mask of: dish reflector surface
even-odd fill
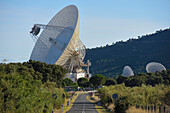
[[[65,64],[76,49],[78,45],[79,39],[79,25],[80,21],[79,16],[79,12],[76,6],[72,5],[71,5],[64,8],[55,15],[50,21],[47,26],[61,26],[64,28],[62,29],[48,29],[48,27],[43,30],[38,39],[35,45],[31,55],[30,59],[33,60],[44,62],[51,64],[63,65]]]
[[[153,73],[157,71],[161,72],[162,71],[167,69],[160,63],[154,62],[150,62],[152,63],[148,63],[146,67],[146,71],[149,72]]]
[[[125,66],[123,70],[123,72],[122,76],[133,76],[134,75],[133,71],[129,66]]]

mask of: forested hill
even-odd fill
[[[125,42],[121,41],[116,43],[112,45],[107,45],[104,47],[100,47],[89,49],[87,49],[86,58],[85,56],[85,60],[86,62],[88,58],[91,61],[92,65],[90,68],[90,72],[94,75],[97,74],[101,74],[105,76],[111,77],[115,77],[115,75],[119,75],[122,74],[122,69],[123,71],[124,66],[129,65],[135,73],[137,73],[146,72],[145,67],[149,62],[157,62],[161,63],[168,69],[170,69],[170,29],[166,29],[164,30],[156,31],[156,33],[143,36],[138,36],[138,39],[130,39]]]

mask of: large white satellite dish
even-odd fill
[[[80,23],[79,12],[77,7],[73,5],[68,5],[70,6],[65,7],[54,16],[47,25],[37,24],[35,24],[30,33],[33,38],[36,42],[36,43],[33,49],[30,59],[38,61],[45,62],[49,64],[55,64],[60,65],[68,69],[69,72],[72,72],[74,67],[78,67],[84,64],[83,60],[85,56],[86,49],[84,45],[79,38],[79,29]],[[40,29],[44,29],[40,35],[38,36]]]

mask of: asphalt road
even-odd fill
[[[95,108],[95,104],[94,104],[88,100],[87,101],[86,96],[89,94],[82,94],[78,96],[74,103],[72,107],[67,113],[98,113],[96,109]]]

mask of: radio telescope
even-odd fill
[[[83,61],[86,53],[86,49],[84,45],[79,38],[80,21],[79,12],[77,7],[73,5],[68,5],[70,6],[65,7],[54,16],[47,25],[39,24],[35,24],[31,32],[30,31],[31,36],[35,42],[35,45],[32,52],[30,59],[38,61],[45,62],[49,64],[53,64],[60,65],[64,67],[68,70],[68,73],[72,73],[78,71],[84,72],[83,71],[81,67],[86,66]],[[37,35],[40,33],[41,29],[44,29],[39,36]]]
[[[146,71],[149,72],[153,73],[157,71],[161,72],[162,71],[167,69],[160,63],[154,62],[150,62],[152,63],[148,63],[146,67]]]
[[[133,71],[129,66],[125,66],[123,70],[123,72],[122,76],[133,76],[134,75]]]

